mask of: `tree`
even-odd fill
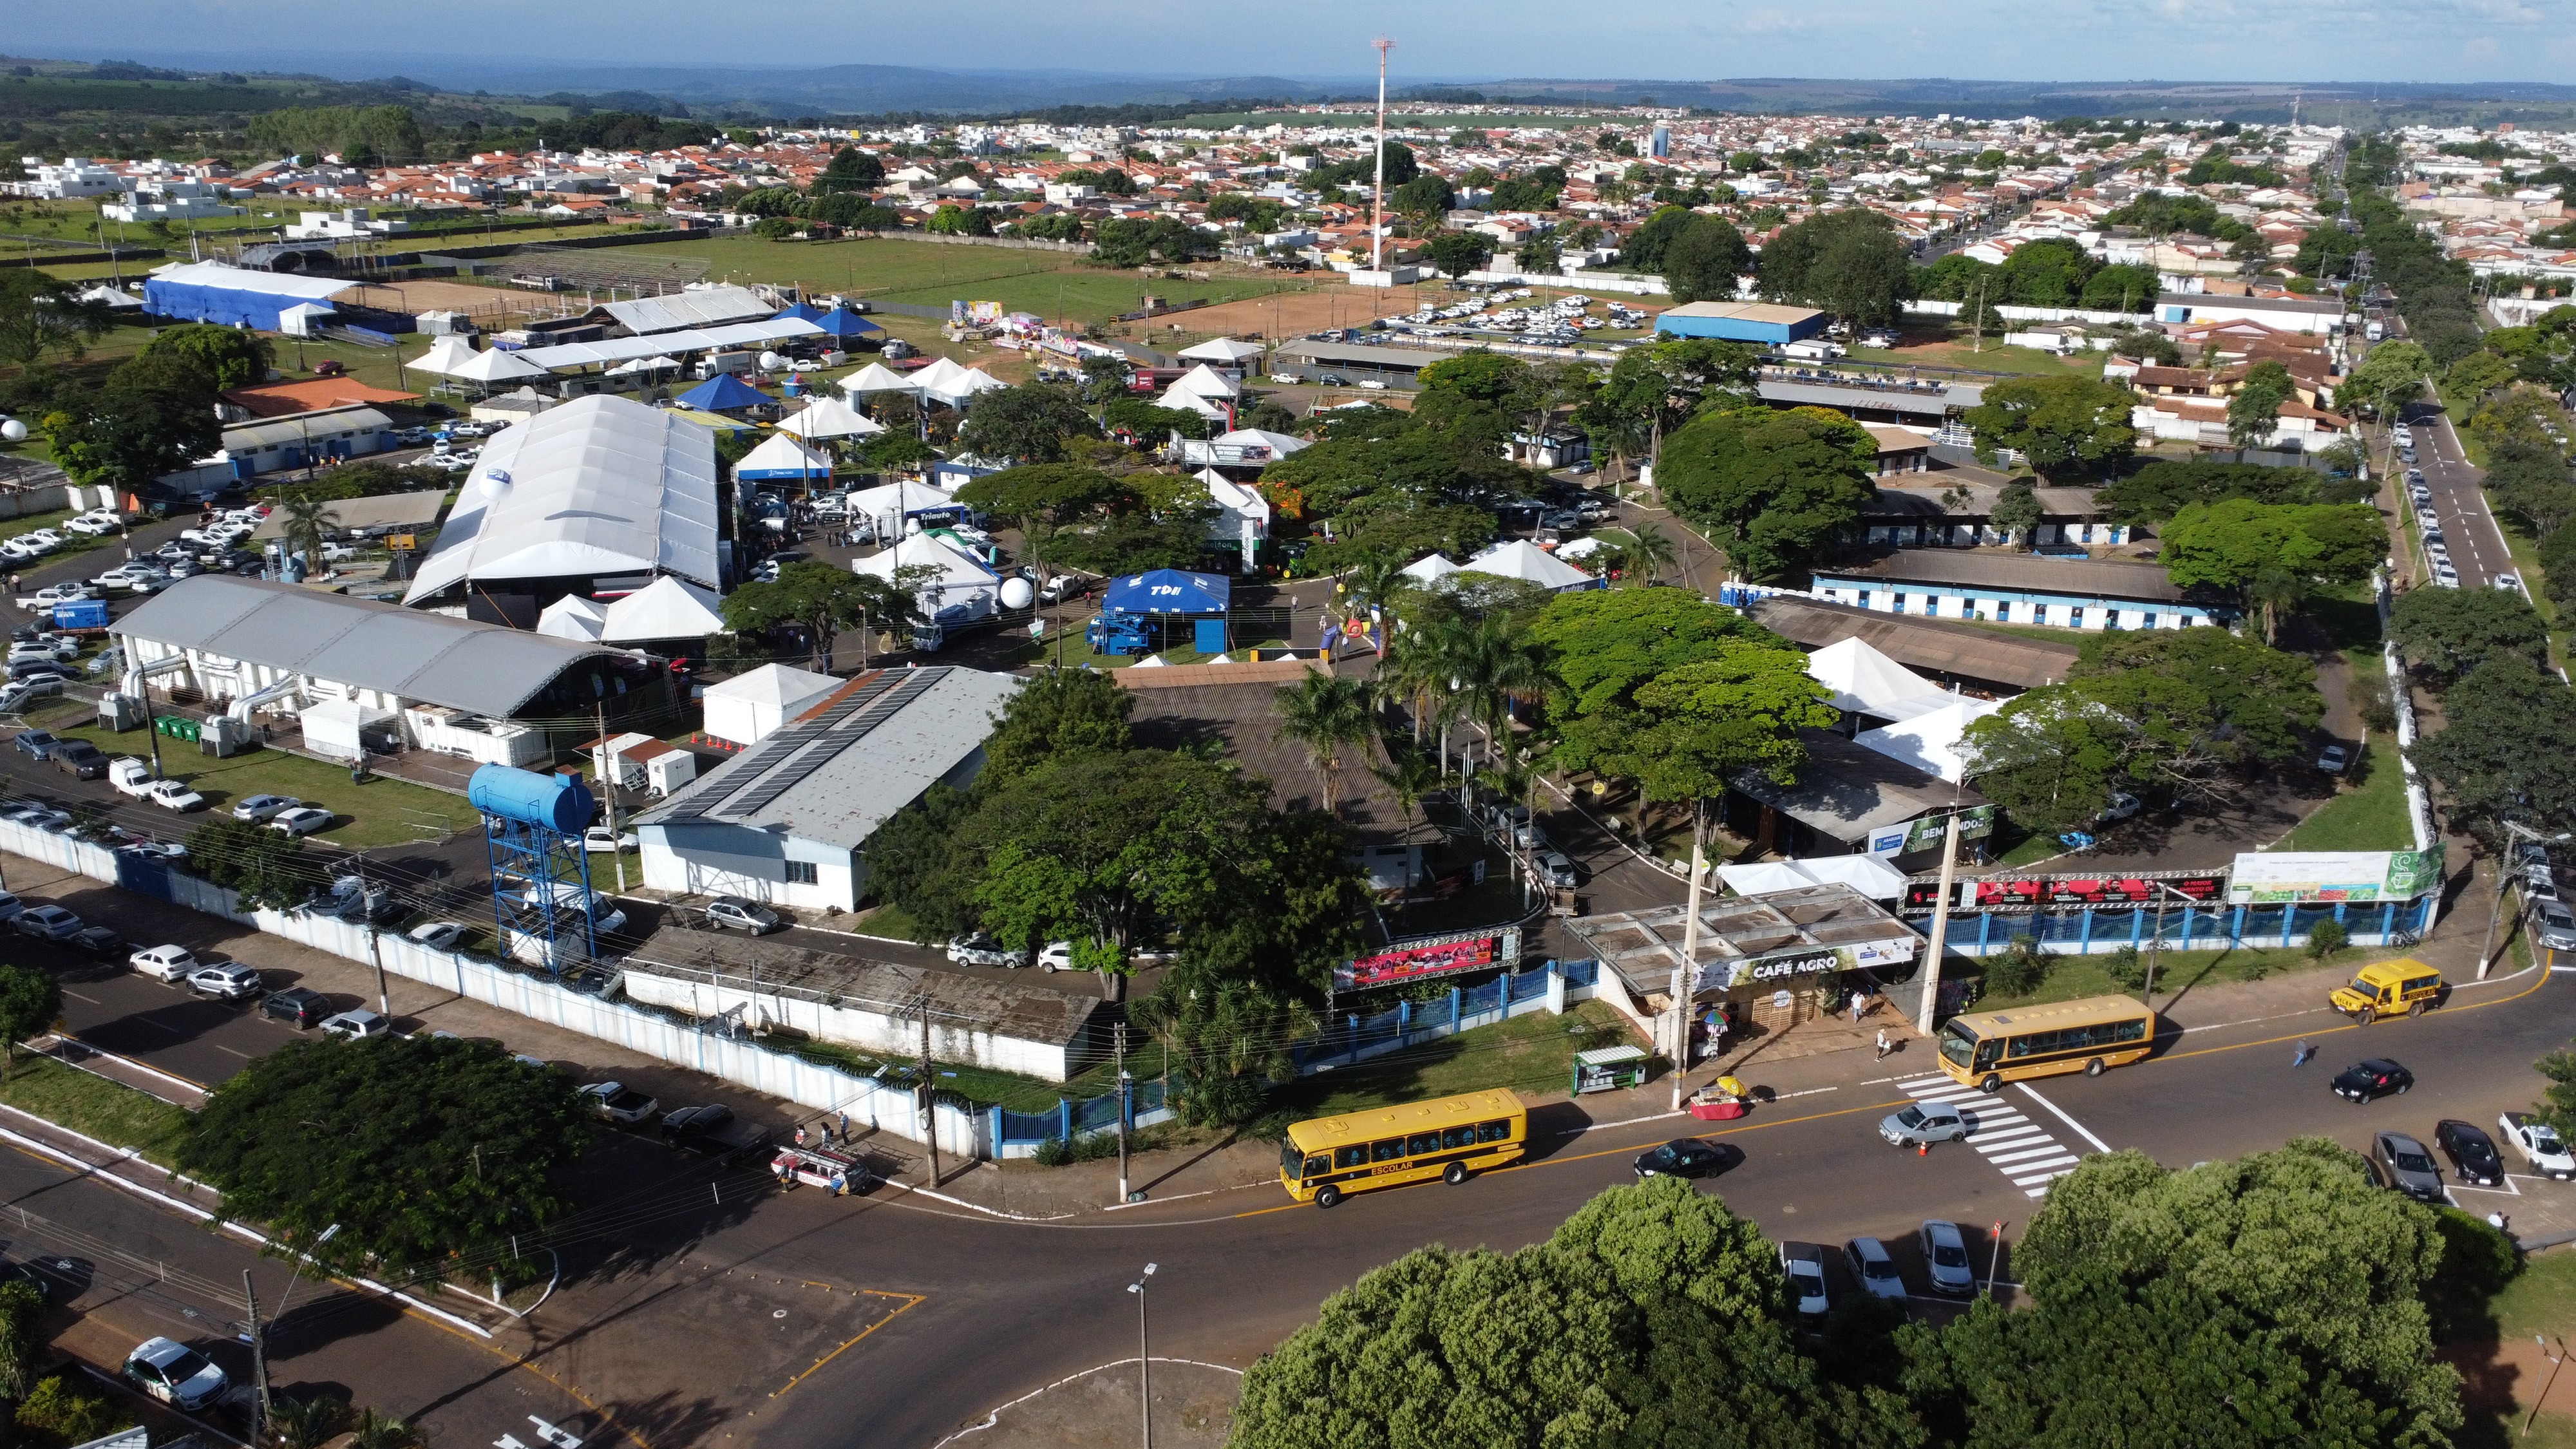
[[[0,1284],[0,1416],[14,1423],[17,1409],[38,1390],[37,1375],[48,1354],[43,1325],[45,1298],[35,1285],[19,1279]],[[28,968],[10,967],[12,973]]]
[[[1069,389],[1052,383],[1033,382],[977,394],[958,433],[958,443],[981,458],[1031,464],[1064,462],[1067,439],[1097,433],[1077,396]]]
[[[1427,223],[1436,219],[1451,209],[1454,204],[1454,193],[1447,179],[1435,173],[1424,172],[1390,191],[1387,204],[1398,214]]]
[[[271,345],[256,333],[227,326],[201,323],[168,327],[147,342],[140,355],[147,357],[174,355],[188,357],[204,370],[217,392],[261,383],[274,364]]]
[[[2554,443],[2507,437],[2489,448],[2485,487],[2494,506],[2523,518],[2537,537],[2545,537],[2576,516],[2576,484],[2571,484],[2565,457]]]
[[[1124,755],[1133,745],[1128,719],[1135,697],[1102,671],[1064,670],[1043,673],[1026,682],[1003,709],[985,743],[985,765],[976,782],[977,790],[988,792],[1057,758],[1082,753]]]
[[[1626,565],[1635,583],[1652,584],[1662,570],[1676,564],[1678,553],[1672,536],[1651,522],[1638,524],[1631,532],[1628,541],[1619,547]]]
[[[348,1449],[420,1449],[426,1441],[419,1429],[402,1420],[383,1415],[371,1407],[360,1411],[357,1421],[351,1428]]]
[[[2053,1185],[2015,1255],[2032,1307],[2008,1313],[1982,1303],[1948,1331],[1909,1328],[1900,1335],[1917,1401],[1940,1405],[1935,1438],[1970,1449],[2127,1443],[2182,1444],[2442,1444],[2461,1423],[2458,1373],[2435,1357],[2428,1297],[2453,1254],[2442,1214],[2375,1187],[2357,1155],[2323,1138],[2299,1138],[2274,1151],[2175,1172],[2131,1151],[2092,1157]],[[2160,1391],[2139,1394],[2134,1367],[2154,1363]]]
[[[212,884],[235,891],[242,909],[290,909],[311,894],[318,881],[318,869],[303,853],[304,842],[258,823],[214,816],[191,831],[187,842],[190,864]]]
[[[1028,561],[1040,567],[1040,583],[1045,582],[1048,548],[1058,531],[1102,518],[1114,508],[1134,505],[1136,495],[1127,484],[1109,474],[1075,464],[1053,463],[1009,468],[971,480],[957,491],[958,500],[978,510],[1006,517],[1019,529]]]
[[[318,1394],[300,1400],[280,1395],[274,1396],[265,1421],[278,1439],[279,1449],[324,1449],[339,1433],[348,1415],[348,1406],[339,1400]]]
[[[2398,596],[2391,614],[2390,639],[2409,663],[2445,685],[2500,653],[2518,654],[2536,665],[2546,665],[2547,625],[2531,604],[2516,592],[2499,589],[2420,588]]]
[[[55,461],[78,483],[113,485],[121,492],[138,492],[162,475],[180,470],[218,450],[223,427],[215,413],[212,382],[200,366],[183,354],[167,353],[151,358],[139,356],[119,366],[97,393],[65,410],[48,414],[41,422]]]
[[[1720,1202],[1677,1179],[1662,1177],[1602,1192],[1543,1241],[1509,1254],[1424,1247],[1365,1275],[1247,1372],[1231,1441],[1239,1449],[1302,1449],[1316,1445],[1483,1449],[1506,1445],[1719,1444],[1864,1449],[1913,1441],[1895,1397],[1836,1384],[1800,1353],[1775,1249]]]
[[[2257,447],[2270,441],[2281,422],[2281,405],[2299,395],[2290,380],[2290,370],[2276,362],[2258,362],[2245,373],[2245,379],[2227,399],[2227,440],[2241,449]]]
[[[1990,292],[1987,300],[2041,307],[2063,308],[2080,305],[2086,284],[2097,265],[2081,245],[2071,239],[2048,237],[2029,240],[2014,250],[1996,270],[1997,291]]]
[[[1845,415],[1820,408],[1802,408],[1783,413],[1750,410],[1707,413],[1668,438],[1657,471],[1657,486],[1678,513],[1722,537],[1730,562],[1749,579],[1770,580],[1802,569],[1859,516],[1859,508],[1874,495],[1875,439]]]
[[[1981,404],[1962,415],[1972,432],[1981,460],[1990,459],[1998,448],[2020,453],[2043,480],[2082,465],[2104,473],[2126,459],[2135,447],[2136,433],[2129,420],[2136,400],[2127,390],[2090,377],[2016,378],[1987,386]]]
[[[0,1035],[0,1051],[13,1069],[19,1044],[50,1031],[61,1014],[61,989],[53,975],[39,968],[16,964],[0,965]]]
[[[812,193],[818,197],[839,193],[873,191],[882,185],[886,174],[882,160],[874,154],[844,144],[812,185]]]
[[[80,357],[85,343],[101,336],[113,322],[105,304],[79,301],[79,288],[33,268],[13,268],[0,272],[0,361],[31,369],[52,354]]]
[[[2401,340],[2381,343],[2371,347],[2361,362],[2354,367],[2337,394],[2383,416],[2390,416],[2400,404],[2414,397],[2435,374],[2434,363],[2423,347],[2414,342]]]
[[[2135,264],[2114,264],[2098,268],[2083,284],[2080,305],[2087,310],[2145,312],[2151,309],[2161,290],[2160,276],[2154,268]]]
[[[1425,245],[1424,252],[1445,277],[1458,278],[1481,268],[1494,253],[1494,239],[1482,233],[1447,231],[1431,238]]]
[[[2211,461],[2159,459],[2096,491],[2095,502],[2112,522],[2132,525],[2165,523],[2190,504],[2206,504],[2241,498],[2264,504],[2307,504],[2332,501],[2322,494],[2319,477],[2312,469]]]
[[[1896,322],[1911,285],[1910,262],[1889,221],[1875,212],[1857,208],[1824,212],[1786,228],[1766,244],[1761,255],[1760,285],[1763,295],[1771,299],[1817,307],[1856,324],[1882,325]]]
[[[2545,835],[2576,829],[2576,752],[2567,742],[2576,739],[2576,692],[2517,652],[2493,653],[2443,695],[2445,728],[2419,741],[2410,758],[2441,787],[2452,820],[2494,849],[2503,839],[2502,821],[2512,819]]]
[[[1678,429],[1701,409],[1721,401],[1752,406],[1759,353],[1742,344],[1705,339],[1673,339],[1623,351],[1607,378],[1575,411],[1574,420],[1588,431],[1596,447],[1621,457],[1657,452],[1662,436]]]
[[[2230,589],[2252,603],[2254,585],[2269,572],[2304,587],[2354,583],[2365,578],[2387,556],[2387,525],[2370,505],[2267,505],[2247,499],[2230,499],[2216,503],[2187,505],[2162,529],[2163,559],[2171,582],[2183,587],[2206,585]],[[2282,609],[2265,607],[2266,640],[2276,632]]]
[[[42,1442],[70,1445],[88,1444],[134,1426],[133,1416],[108,1399],[81,1394],[58,1375],[41,1378],[17,1405],[9,1423],[18,1430],[29,1431]],[[22,1291],[35,1298],[39,1312],[43,1300],[30,1284],[11,1284],[6,1291]],[[319,1443],[307,1446],[285,1445],[281,1449],[322,1449]]]
[[[1676,304],[1708,299],[1731,300],[1737,293],[1738,278],[1754,271],[1753,254],[1741,233],[1723,218],[1697,214],[1668,244],[1661,273]]]
[[[1342,747],[1365,744],[1374,732],[1364,684],[1355,679],[1343,679],[1330,673],[1309,672],[1295,684],[1273,695],[1279,734],[1302,745],[1321,775],[1324,814],[1338,815]]]
[[[496,1044],[425,1036],[394,1036],[355,1041],[298,1041],[255,1060],[212,1091],[179,1150],[179,1166],[219,1187],[227,1215],[255,1219],[335,1267],[397,1273],[440,1270],[457,1254],[489,1262],[510,1257],[510,1235],[539,1233],[564,1207],[551,1179],[588,1149],[591,1135],[566,1076],[517,1061]],[[326,1244],[318,1240],[335,1223],[341,1230]]]
[[[812,662],[818,671],[830,671],[838,631],[853,625],[861,626],[863,661],[869,627],[901,625],[918,617],[917,591],[933,572],[927,565],[898,570],[892,582],[823,562],[805,561],[786,564],[775,582],[747,582],[723,600],[722,611],[729,631],[747,634],[789,624],[802,627],[809,636]]]
[[[1988,514],[1988,526],[2025,549],[2034,545],[2037,528],[2043,517],[2043,511],[2037,498],[2035,485],[2029,479],[2013,478],[2001,488]]]
[[[289,550],[303,555],[308,575],[318,575],[322,570],[322,554],[331,520],[329,501],[316,495],[301,494],[284,499],[280,505],[282,542]]]

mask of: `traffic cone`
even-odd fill
[[[1918,1141],[1918,1157],[1928,1157],[1928,1142]]]

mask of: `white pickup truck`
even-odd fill
[[[2499,1119],[2500,1128],[2534,1171],[2556,1180],[2576,1179],[2576,1155],[2572,1155],[2552,1127],[2526,1113],[2507,1111]]]

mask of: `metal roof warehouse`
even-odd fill
[[[882,823],[940,782],[960,788],[980,772],[993,720],[1020,685],[1014,676],[941,666],[874,672],[851,681],[781,728],[636,818],[647,887],[683,893],[729,893],[803,909],[854,910],[867,878],[861,848]]]
[[[1813,591],[1823,600],[1872,610],[1929,617],[2035,624],[2087,630],[2179,628],[2215,623],[2224,609],[2217,599],[2175,586],[2160,565],[2013,553],[1939,549],[1901,550],[1863,564],[1817,567]]]

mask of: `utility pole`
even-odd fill
[[[604,725],[604,704],[595,704],[595,721],[599,730],[600,762],[603,774],[602,796],[605,806],[617,892],[622,896],[626,890],[626,882],[623,872],[623,855],[618,828],[616,794],[619,784],[619,756],[610,746]]]
[[[1977,297],[1972,324],[1972,353],[1982,354],[1982,316],[1985,306],[1986,279],[1981,276],[1978,283]]]
[[[1928,1039],[1932,1034],[1955,877],[1961,813],[1954,807],[1945,830],[1944,853],[1933,920],[1928,940],[1922,999],[1918,1014],[1918,1031]]]
[[[1686,917],[1681,958],[1674,970],[1671,987],[1672,1110],[1681,1110],[1683,1099],[1683,1079],[1688,1069],[1689,1013],[1697,966],[1696,955],[1701,923],[1700,914],[1704,860],[1701,801],[1693,799],[1691,872],[1686,895]]]
[[[923,1120],[929,1157],[930,1185],[934,1189],[939,1186],[941,1175],[936,1129],[935,1079],[930,1052],[930,1029],[928,1004],[925,999],[921,1004],[921,1029],[920,1066]]]
[[[1129,1145],[1128,1121],[1132,1103],[1132,1082],[1125,1066],[1127,1025],[1122,1021],[1113,1024],[1113,1045],[1118,1097],[1118,1113],[1117,1126],[1119,1159],[1118,1176],[1118,1199],[1122,1204],[1130,1198]]]
[[[254,1359],[255,1398],[252,1410],[249,1439],[252,1445],[262,1444],[269,1407],[269,1388],[264,1356],[264,1336],[260,1327],[251,1270],[245,1269],[242,1274],[248,1320],[247,1332]]]
[[[1375,142],[1375,166],[1373,186],[1371,268],[1372,273],[1382,271],[1383,227],[1385,119],[1387,54],[1396,43],[1382,35],[1372,43],[1378,54],[1378,91]]]

